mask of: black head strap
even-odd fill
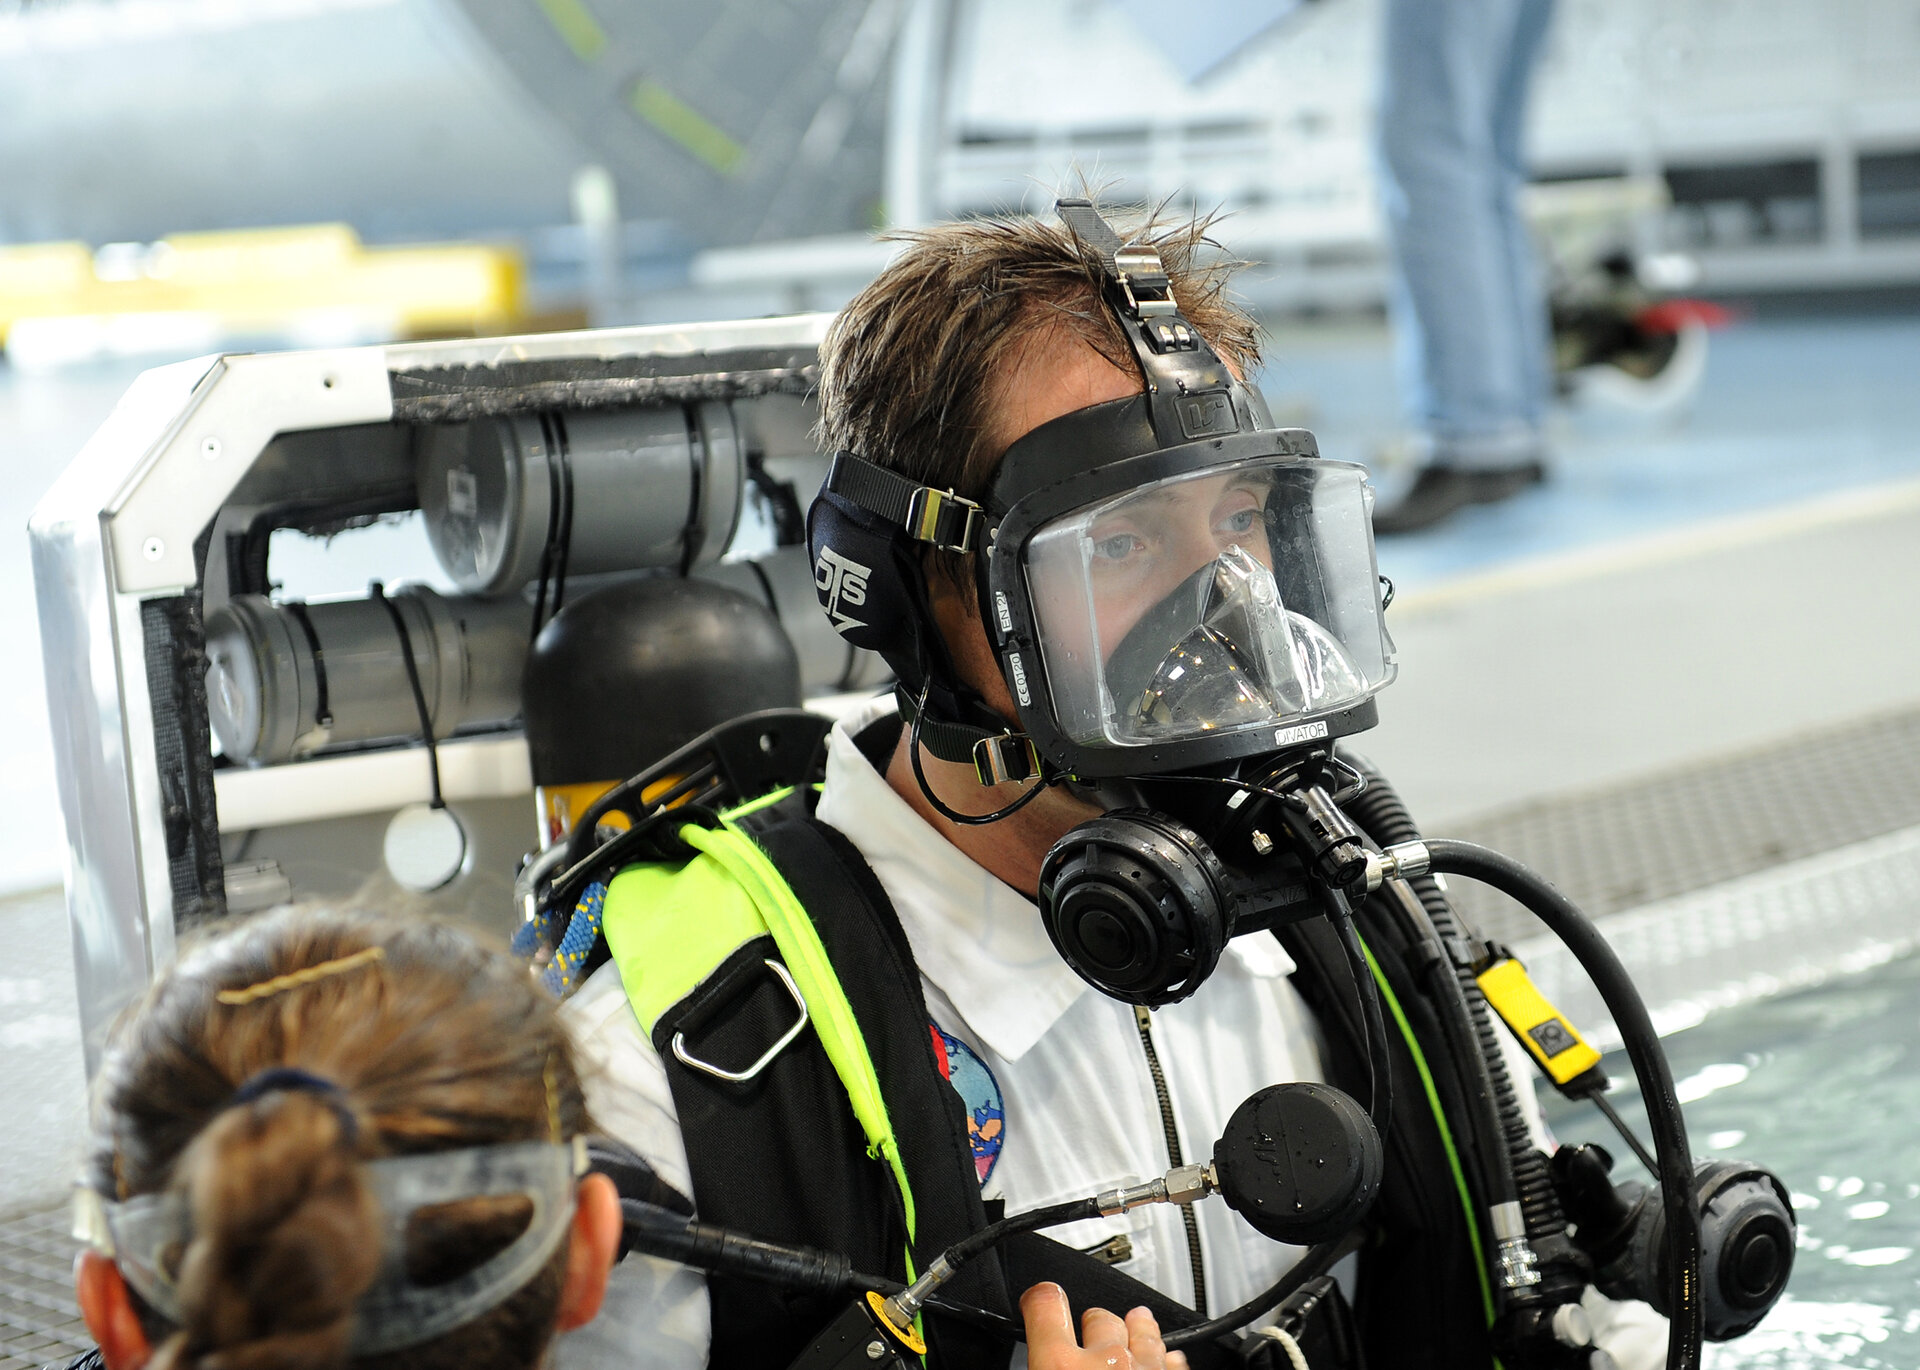
[[[1007,735],[1005,724],[975,691],[962,682],[934,625],[922,557],[928,547],[955,553],[972,552],[981,536],[981,506],[954,493],[926,487],[848,452],[837,453],[821,493],[809,510],[808,523],[818,599],[838,632],[850,645],[879,652],[894,672],[909,723],[927,700],[920,723],[923,743],[940,759],[974,765],[985,784],[1028,779],[1038,771],[1021,763],[1032,752],[1023,735]]]
[[[930,709],[919,721],[919,739],[928,752],[940,760],[972,766],[981,784],[990,786],[1041,779],[1044,765],[1029,735],[1004,729],[996,731],[940,719]],[[902,716],[911,728],[918,710],[918,702],[905,687],[895,689]]]
[[[902,529],[907,537],[942,551],[967,553],[973,550],[981,521],[981,505],[951,491],[925,486],[845,451],[835,454],[823,489],[841,496]]]
[[[1149,395],[1155,435],[1167,447],[1252,429],[1257,424],[1249,400],[1219,356],[1180,311],[1158,250],[1148,245],[1123,242],[1088,199],[1060,199],[1055,210],[1078,240],[1098,254],[1107,276],[1105,297],[1117,315],[1139,362]]]

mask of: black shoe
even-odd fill
[[[1403,498],[1390,508],[1375,510],[1372,524],[1377,535],[1417,531],[1435,525],[1467,505],[1500,502],[1545,479],[1542,463],[1530,462],[1515,467],[1485,470],[1432,467],[1423,469]]]
[[[1545,480],[1545,470],[1542,463],[1535,461],[1512,467],[1493,470],[1479,470],[1466,472],[1472,482],[1474,503],[1497,503]]]

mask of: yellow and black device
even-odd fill
[[[928,1347],[915,1328],[899,1329],[884,1315],[882,1295],[870,1291],[861,1299],[857,1299],[833,1322],[829,1324],[799,1358],[792,1363],[788,1370],[909,1370],[923,1366]]]
[[[1475,974],[1484,996],[1528,1052],[1559,1088],[1563,1089],[1602,1062],[1601,1053],[1594,1049],[1533,984],[1522,962],[1502,952]]]

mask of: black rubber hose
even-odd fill
[[[1426,842],[1433,871],[1475,878],[1511,896],[1534,913],[1577,959],[1602,998],[1620,1032],[1648,1112],[1659,1168],[1672,1279],[1668,1370],[1691,1370],[1699,1364],[1704,1322],[1701,1277],[1702,1238],[1685,1119],[1676,1096],[1671,1073],[1647,1009],[1617,956],[1594,925],[1550,883],[1513,859],[1474,843],[1432,838]]]
[[[1480,996],[1469,997],[1432,921],[1431,912],[1405,881],[1384,887],[1375,897],[1384,913],[1394,921],[1403,936],[1431,962],[1430,991],[1437,1000],[1434,1014],[1450,1059],[1460,1064],[1463,1109],[1471,1115],[1458,1121],[1462,1128],[1471,1130],[1474,1173],[1478,1195],[1487,1207],[1520,1200],[1501,1100],[1514,1092],[1495,1045],[1493,1060],[1488,1060],[1489,1038],[1480,1030],[1485,1014]],[[1502,1078],[1497,1085],[1494,1071],[1499,1070]]]
[[[808,1247],[766,1242],[726,1228],[700,1223],[677,1212],[645,1201],[622,1198],[621,1203],[625,1234],[631,1249],[711,1273],[720,1273],[832,1297],[852,1291],[872,1291],[890,1297],[907,1287],[898,1281],[853,1270],[847,1256]],[[1025,1332],[1018,1322],[986,1309],[950,1303],[935,1296],[923,1306],[927,1311],[963,1321],[1023,1341]]]
[[[1244,1304],[1205,1322],[1174,1330],[1163,1335],[1163,1343],[1168,1351],[1179,1350],[1241,1329],[1263,1313],[1281,1303],[1308,1281],[1326,1273],[1343,1256],[1358,1248],[1361,1239],[1355,1231],[1309,1248],[1298,1262],[1269,1287]]]
[[[939,1259],[956,1268],[1008,1237],[1066,1223],[1101,1216],[1097,1198],[1085,1198],[1009,1216],[967,1236],[944,1251]]]
[[[1386,1142],[1393,1116],[1392,1068],[1381,1000],[1353,921],[1352,910],[1344,895],[1333,887],[1316,882],[1346,959],[1362,1014],[1370,1078],[1369,1115],[1382,1144]]]

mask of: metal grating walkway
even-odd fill
[[[1784,743],[1645,777],[1627,783],[1493,814],[1431,834],[1471,840],[1511,855],[1546,876],[1594,919],[1669,899],[1920,824],[1920,710],[1907,710],[1801,736]],[[1449,889],[1455,904],[1477,930],[1512,944],[1543,933],[1538,921],[1506,897],[1476,883],[1456,880]]]
[[[36,1370],[43,1365],[63,1363],[92,1345],[73,1298],[73,1261],[79,1245],[69,1235],[70,1215],[65,1205],[56,1210],[28,1215],[0,1223],[0,1370]]]

